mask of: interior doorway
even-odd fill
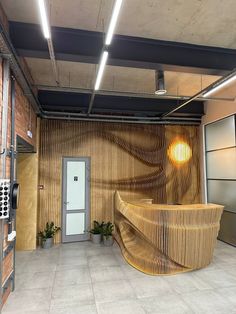
[[[77,158],[73,158],[63,157],[63,180],[62,213],[62,242],[67,242],[84,241],[89,239],[89,234],[87,231],[90,225],[90,158],[86,157]]]

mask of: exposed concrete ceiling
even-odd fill
[[[181,0],[124,0],[124,2],[116,30],[118,34],[196,44],[229,48],[236,48],[236,33],[232,32],[232,27],[236,22],[236,0],[191,0],[187,1]],[[114,0],[46,0],[50,14],[50,24],[54,26],[88,30],[106,32],[113,6]],[[126,67],[122,67],[107,65],[100,89],[106,91],[153,95],[155,90],[155,74],[154,70]],[[192,96],[217,80],[218,76],[165,71],[165,79],[167,95],[186,96]],[[93,89],[97,65],[93,64],[63,61],[57,61],[60,87],[83,89]],[[0,0],[9,20],[20,22],[40,24],[37,4],[37,0]],[[50,60],[45,59],[25,58],[28,65],[36,86],[56,86]],[[236,89],[231,87],[212,95],[215,97],[234,98],[236,94]]]
[[[236,0],[170,0],[125,0],[123,5],[116,32],[119,34],[189,43],[230,48],[236,48],[236,32],[232,31],[232,27],[236,22]],[[106,31],[114,0],[49,0],[50,19],[51,25],[55,26],[102,31]],[[39,23],[39,18],[37,8],[37,2],[30,0],[0,0],[9,19],[16,21],[35,23]]]
[[[155,90],[155,72],[152,70],[142,69],[123,67],[107,66],[102,83],[101,88],[102,90],[122,92],[143,93],[153,94]],[[200,90],[206,87],[218,79],[218,76],[202,75],[197,74],[169,72],[165,72],[165,81],[167,90],[169,95],[173,95],[192,96]],[[57,61],[60,81],[62,87],[93,89],[94,80],[96,71],[96,66],[91,64]],[[51,67],[50,60],[40,59],[26,58],[30,70],[36,85],[45,85],[56,86]]]

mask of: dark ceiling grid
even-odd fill
[[[161,69],[171,71],[175,71],[216,75],[224,75],[229,73],[229,71],[236,67],[236,50],[223,48],[202,46],[182,43],[164,41],[120,35],[115,35],[113,44],[109,49],[109,59],[108,64],[118,66],[152,69]],[[197,119],[200,123],[200,118],[204,113],[202,101],[193,101],[183,108],[178,100],[156,99],[122,96],[96,95],[92,114],[107,114],[108,118],[116,114],[145,117],[161,117],[165,118],[166,115],[187,119],[186,117]],[[103,48],[104,33],[58,27],[52,27],[51,30],[53,37],[56,59],[59,60],[98,64],[100,52]],[[39,25],[17,22],[10,22],[10,35],[13,45],[20,56],[25,57],[42,58],[49,59],[48,47],[42,35]],[[65,112],[69,111],[74,114],[79,113],[84,114],[91,93],[75,93],[55,91],[39,90],[38,96],[43,109],[48,112]],[[176,113],[176,108],[180,108],[177,112]]]

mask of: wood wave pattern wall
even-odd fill
[[[135,125],[112,123],[42,120],[41,129],[39,184],[44,187],[39,193],[39,224],[37,228],[41,229],[48,220],[53,220],[57,225],[61,224],[62,159],[62,157],[91,157],[91,220],[113,220],[113,200],[114,190],[120,190],[122,198],[132,200],[143,198],[153,198],[156,203],[176,202],[183,203],[195,203],[200,201],[199,150],[198,127],[194,126]],[[193,156],[188,163],[178,168],[168,160],[166,152],[169,144],[177,138],[184,138],[189,144],[193,151]],[[59,234],[55,241],[60,241]]]

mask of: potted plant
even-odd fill
[[[61,230],[61,228],[54,225],[54,222],[47,222],[44,230],[39,232],[38,234],[41,239],[41,244],[42,248],[47,249],[52,247],[54,243],[54,237],[56,233],[60,230]]]
[[[113,236],[112,233],[114,229],[114,225],[110,222],[109,222],[105,224],[104,223],[103,230],[103,242],[105,246],[112,246],[114,242]]]
[[[101,243],[102,232],[104,224],[104,222],[101,223],[101,224],[97,221],[93,221],[93,228],[90,230],[89,231],[91,235],[91,239],[94,244],[98,244]]]

